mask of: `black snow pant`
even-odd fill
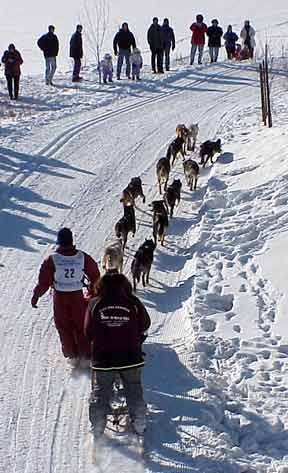
[[[154,49],[155,48],[151,49],[151,64],[153,72],[156,72],[156,67],[155,60],[157,57],[157,71],[161,73],[163,72],[163,49],[158,48]]]
[[[19,92],[19,88],[20,76],[18,76],[6,75],[7,85],[8,90],[10,98],[11,99],[13,99],[13,81],[14,83],[14,98],[17,99],[18,99]]]
[[[170,67],[170,48],[171,50],[170,45],[169,47],[165,47],[164,49],[165,65],[166,70],[169,71]]]

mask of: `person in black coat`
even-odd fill
[[[58,56],[59,48],[59,42],[57,37],[54,32],[56,28],[52,25],[49,25],[48,29],[48,33],[41,36],[37,43],[39,48],[42,50],[45,58],[46,68],[45,77],[47,85],[53,85],[52,82],[57,66],[56,61],[56,57]]]
[[[223,32],[222,28],[218,26],[218,21],[217,19],[213,19],[211,23],[213,24],[209,27],[207,31],[208,41],[209,52],[211,61],[211,63],[217,62],[220,46],[221,48],[221,38],[223,34]]]
[[[113,42],[113,47],[115,56],[118,56],[117,67],[117,79],[120,80],[121,71],[124,59],[125,57],[126,67],[126,75],[128,79],[131,79],[130,71],[131,71],[130,59],[131,51],[131,47],[134,49],[136,46],[136,42],[133,33],[129,30],[128,23],[124,22],[121,29],[119,31],[115,36]]]
[[[223,37],[225,41],[225,46],[227,54],[227,57],[229,60],[234,58],[235,56],[236,47],[236,43],[238,40],[238,35],[234,32],[232,30],[232,26],[230,25],[228,25],[227,31],[224,35]]]
[[[77,82],[81,81],[80,73],[81,67],[81,60],[83,57],[83,53],[82,30],[82,25],[77,25],[75,33],[72,36],[70,42],[70,57],[74,59],[74,66],[72,78],[72,82]]]
[[[10,44],[8,48],[4,53],[2,58],[2,62],[5,66],[5,74],[7,82],[7,86],[9,94],[11,100],[15,99],[16,101],[18,98],[19,91],[20,73],[21,75],[20,67],[23,62],[20,52],[16,50],[14,44]],[[14,97],[13,94],[13,81],[14,83]]]
[[[163,38],[164,53],[165,63],[165,67],[168,72],[170,68],[170,50],[172,46],[172,51],[174,51],[175,47],[175,37],[173,29],[170,27],[168,18],[165,18],[163,22],[162,28]]]
[[[158,73],[164,73],[163,66],[164,43],[163,32],[162,27],[158,23],[158,18],[154,16],[152,25],[149,28],[147,34],[147,39],[150,47],[151,53],[151,61],[152,71],[156,74],[156,69],[155,60],[157,57],[157,69]]]

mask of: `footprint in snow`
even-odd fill
[[[264,350],[258,354],[264,358],[262,359],[270,359],[271,355],[271,352],[267,350]]]
[[[228,321],[232,319],[232,318],[236,316],[237,315],[233,312],[229,312],[225,314],[225,319]]]
[[[241,284],[240,289],[239,287],[239,292],[247,292],[247,288],[245,284]]]
[[[217,325],[215,321],[211,319],[203,318],[204,319],[200,319],[199,323],[200,329],[205,331],[208,332],[214,332],[216,329]]]
[[[240,333],[241,331],[241,329],[240,325],[236,324],[233,326],[233,329],[235,332]]]

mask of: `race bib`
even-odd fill
[[[76,255],[70,256],[65,256],[58,253],[53,254],[52,256],[55,267],[54,282],[54,288],[58,291],[67,292],[71,292],[80,290],[84,287],[82,282],[84,274],[84,254],[79,250]]]

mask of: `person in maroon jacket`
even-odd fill
[[[134,430],[139,436],[145,432],[145,415],[146,409],[143,397],[143,390],[141,380],[141,369],[144,364],[141,346],[146,337],[146,333],[151,323],[150,318],[144,306],[137,297],[133,296],[131,284],[123,274],[112,272],[104,275],[96,285],[97,296],[89,302],[85,318],[84,333],[92,342],[91,366],[92,370],[92,390],[89,403],[89,418],[94,436],[97,438],[103,434],[106,424],[106,418],[110,408],[109,402],[112,396],[113,384],[117,375],[121,378],[124,387],[131,423]]]
[[[11,100],[15,99],[16,100],[18,99],[20,78],[21,72],[20,67],[23,62],[23,60],[19,51],[17,51],[14,44],[10,44],[8,48],[4,53],[2,58],[2,62],[5,66],[5,74],[7,82],[7,86],[9,94]],[[13,94],[13,82],[14,84],[14,97]]]
[[[194,22],[190,27],[191,32],[192,30],[191,46],[190,61],[190,65],[193,65],[197,49],[198,47],[198,64],[202,64],[202,59],[205,42],[205,33],[207,33],[207,25],[202,21],[204,20],[203,15],[199,14],[196,17],[196,22]]]
[[[39,274],[38,283],[34,289],[33,296],[31,301],[32,307],[37,308],[38,299],[46,293],[49,288],[53,287],[53,296],[54,316],[55,326],[58,331],[64,356],[69,359],[72,366],[77,366],[81,358],[90,359],[90,344],[83,332],[83,328],[87,303],[84,297],[82,289],[84,276],[88,278],[92,286],[95,285],[100,276],[98,266],[92,257],[82,251],[76,249],[73,243],[73,236],[71,230],[67,228],[63,228],[58,232],[57,241],[58,246],[55,253],[52,254],[42,263]]]

